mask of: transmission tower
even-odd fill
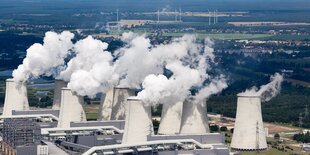
[[[305,108],[305,112],[303,113],[305,113],[304,117],[307,119],[309,116],[308,105],[306,105]]]
[[[301,112],[299,115],[299,127],[302,127],[303,123],[303,119],[302,114]]]

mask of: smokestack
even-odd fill
[[[63,87],[67,87],[67,82],[57,79],[55,79],[54,91],[53,104],[52,109],[57,110],[61,109],[60,108],[61,100],[61,91]]]
[[[232,139],[231,148],[237,150],[251,151],[255,151],[267,149],[266,136],[265,131],[263,125],[261,109],[261,97],[259,96],[246,96],[238,95],[237,108],[236,118],[235,123],[234,131]]]
[[[159,127],[158,134],[165,135],[170,135],[177,134],[180,132],[180,128],[181,124],[182,114],[183,102],[178,102],[174,104],[164,104],[161,116],[160,126]]]
[[[127,99],[126,108],[126,115],[125,128],[122,143],[125,144],[133,144],[147,141],[147,136],[152,134],[154,133],[153,128],[153,126],[151,116],[151,106],[147,106],[143,103],[141,99],[134,97],[130,97]]]
[[[107,93],[103,101],[103,98],[101,98],[101,102],[99,110],[99,115],[98,120],[125,120],[126,107],[125,104],[126,101],[129,96],[134,96],[135,94],[134,90],[128,88],[116,87],[107,92]]]
[[[12,110],[29,110],[29,107],[27,95],[27,91],[26,84],[24,83],[19,86],[21,87],[17,87],[15,81],[12,79],[7,79],[6,82],[6,88],[5,99],[4,103],[3,112],[2,116],[11,116],[12,114]]]
[[[77,95],[71,92],[71,89],[67,88],[62,88],[61,93],[61,102],[59,119],[57,128],[66,128],[70,127],[70,122],[77,121],[86,121],[86,117],[83,107],[84,102],[83,97]]]
[[[183,105],[183,111],[181,125],[180,134],[200,134],[209,133],[208,119],[207,116],[207,107],[204,101],[196,103],[195,98],[191,97],[186,100],[185,101]]]

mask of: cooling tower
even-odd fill
[[[103,101],[103,97],[102,96],[101,101],[101,102],[99,110],[99,115],[98,120],[102,121],[107,120],[124,120],[126,111],[125,110],[125,103],[127,99],[127,97],[132,96],[136,95],[135,94],[134,90],[128,88],[124,88],[116,87],[108,91]]]
[[[130,97],[127,99],[126,106],[126,116],[124,133],[122,143],[125,144],[134,144],[147,141],[147,136],[152,134],[154,133],[153,128],[151,116],[151,106],[147,106],[139,99],[135,97]]]
[[[27,95],[27,91],[26,84],[24,83],[17,87],[17,86],[13,79],[7,79],[6,82],[6,89],[4,105],[3,110],[3,116],[11,116],[12,114],[12,110],[29,110],[29,107]]]
[[[61,102],[59,118],[58,125],[57,127],[60,128],[66,128],[70,127],[70,122],[73,122],[86,121],[86,118],[85,113],[83,109],[84,102],[83,97],[77,95],[71,92],[71,89],[67,88],[62,88],[61,93]]]
[[[263,125],[261,110],[261,100],[260,96],[238,96],[236,117],[234,131],[232,139],[231,148],[237,150],[247,151],[251,151],[262,150],[267,149],[266,136],[265,131]]]
[[[181,122],[182,114],[183,102],[178,102],[174,104],[165,104],[163,105],[163,109],[162,111],[160,125],[158,130],[158,134],[165,135],[169,135],[178,134],[180,131]]]
[[[52,109],[57,110],[61,109],[60,108],[61,100],[61,90],[63,87],[67,87],[67,82],[60,80],[56,79],[55,81],[54,90],[53,105]]]
[[[205,101],[196,103],[195,99],[193,97],[186,99],[183,105],[183,112],[182,116],[181,125],[180,134],[200,134],[209,133],[209,127],[208,125],[207,110]]]

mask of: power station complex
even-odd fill
[[[53,108],[49,110],[29,110],[26,85],[25,84],[18,87],[11,78],[6,81],[6,88],[5,101],[3,109],[3,113],[0,119],[2,141],[1,142],[1,151],[7,155],[51,155],[55,154],[60,155],[72,154],[95,155],[118,154],[137,154],[148,155],[157,154],[161,155],[184,154],[207,155],[226,155],[233,154],[231,150],[244,151],[254,151],[267,149],[266,138],[263,128],[263,123],[261,113],[261,101],[259,96],[238,96],[238,105],[236,121],[231,146],[225,145],[225,136],[221,133],[210,133],[205,102],[201,103],[195,103],[193,98],[189,98],[182,102],[171,104],[165,104],[163,107],[159,129],[155,135],[152,121],[151,108],[135,95],[135,91],[127,88],[114,88],[102,96],[101,103],[99,108],[97,121],[87,121],[84,110],[84,101],[82,96],[78,96],[66,87],[66,83],[59,80],[55,80],[54,100]]]

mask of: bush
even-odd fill
[[[211,132],[218,132],[219,130],[219,126],[217,125],[212,125],[209,127]]]
[[[226,126],[222,126],[220,129],[220,131],[226,132],[228,130]]]

